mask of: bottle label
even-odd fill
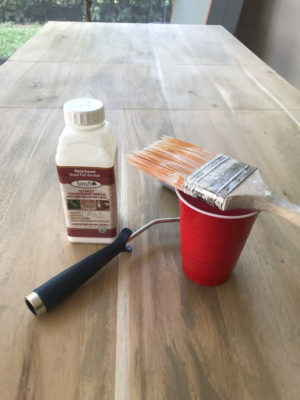
[[[117,233],[117,205],[114,168],[70,167],[57,166],[58,175],[60,183],[68,235],[76,237],[111,238],[115,237]]]

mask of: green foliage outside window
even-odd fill
[[[116,1],[108,0],[94,0],[92,7],[92,19],[97,21],[116,22],[139,22],[143,23],[152,22],[169,22],[172,5],[172,0],[120,0]]]
[[[85,4],[84,0],[0,0],[0,22],[11,21],[19,23],[28,22],[44,22],[48,20],[64,20],[77,21],[83,19]],[[152,22],[169,22],[172,8],[172,0],[92,0],[91,15],[93,21],[112,22],[139,22],[143,23]]]
[[[0,24],[0,65],[1,61],[9,57],[16,51],[32,36],[42,27],[38,23],[17,25],[10,22]]]
[[[0,22],[10,21],[19,23],[30,22],[44,22],[48,20],[78,20],[82,19],[82,9],[84,0],[0,0]]]

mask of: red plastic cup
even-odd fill
[[[228,280],[237,262],[246,241],[259,212],[255,210],[238,209],[227,211],[221,211],[198,198],[192,197],[180,191],[176,190],[177,195],[179,199],[180,209],[181,252],[183,269],[186,275],[192,280],[202,285],[213,286],[221,284]]]

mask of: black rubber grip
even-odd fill
[[[116,256],[120,253],[131,251],[131,248],[126,244],[132,232],[129,228],[124,228],[114,242],[77,263],[63,271],[33,291],[38,294],[48,311],[50,310],[94,275]]]

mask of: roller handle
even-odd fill
[[[126,243],[133,232],[128,228],[124,228],[114,242],[77,263],[58,274],[37,288],[25,298],[26,303],[30,310],[37,316],[38,316],[48,311],[54,307],[94,275],[116,256],[120,253],[131,251],[131,248]]]

